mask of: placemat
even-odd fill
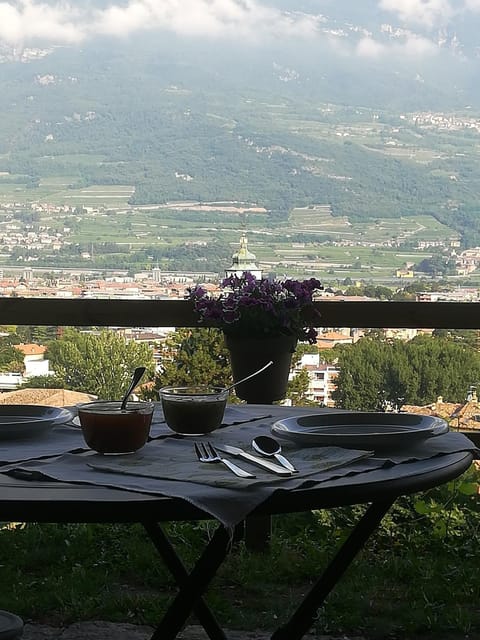
[[[242,521],[252,510],[267,499],[279,488],[289,490],[301,487],[310,481],[311,484],[353,473],[358,473],[382,467],[381,461],[372,464],[369,458],[363,459],[359,462],[316,473],[307,477],[292,476],[285,478],[270,475],[263,482],[259,479],[245,481],[216,465],[205,465],[191,460],[187,472],[190,478],[174,479],[155,478],[96,470],[89,465],[97,458],[97,454],[80,455],[72,454],[65,454],[58,458],[46,460],[34,460],[7,466],[1,470],[23,479],[49,479],[67,482],[91,484],[143,493],[162,495],[184,499],[212,516],[230,528]],[[199,469],[202,464],[201,472],[195,480],[195,468]],[[158,447],[162,443],[150,443]]]

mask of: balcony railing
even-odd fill
[[[9,297],[0,299],[0,324],[7,325],[95,326],[122,327],[193,327],[199,326],[190,301],[180,300],[156,300],[54,299]],[[434,302],[416,302],[338,301],[327,300],[314,303],[321,314],[321,325],[327,327],[396,328],[480,329],[480,303]]]

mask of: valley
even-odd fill
[[[480,103],[474,89],[468,90],[472,62],[460,62],[458,42],[452,38],[431,36],[439,49],[436,59],[401,59],[394,53],[399,42],[410,36],[397,25],[378,23],[372,8],[361,11],[365,24],[346,22],[342,11],[332,6],[316,24],[318,40],[279,42],[202,41],[171,33],[144,33],[141,38],[90,38],[81,46],[69,44],[12,50],[5,46],[0,57],[0,81],[5,95],[0,107],[0,268],[82,269],[135,271],[157,267],[166,272],[181,271],[223,273],[244,232],[261,267],[267,272],[297,276],[314,273],[328,283],[348,279],[400,285],[407,278],[442,276],[474,284],[477,270],[460,259],[463,251],[480,245]],[[355,53],[363,38],[376,38],[389,56],[362,57]],[[329,49],[328,38],[348,39],[350,49]],[[297,20],[285,2],[287,20]]]
[[[132,188],[103,185],[90,189],[72,190],[70,204],[60,204],[62,191],[46,195],[45,203],[27,202],[3,203],[0,209],[0,265],[7,273],[9,267],[51,268],[120,269],[131,271],[158,267],[164,271],[213,271],[221,275],[230,262],[241,235],[245,232],[259,265],[265,272],[279,275],[306,276],[313,274],[328,282],[350,278],[400,284],[401,272],[437,252],[450,252],[460,245],[459,236],[431,216],[388,218],[365,221],[333,216],[329,205],[314,205],[293,209],[286,220],[273,224],[269,213],[260,207],[239,202],[205,203],[183,202],[137,207],[127,204]],[[22,195],[16,191],[16,198],[21,201]]]

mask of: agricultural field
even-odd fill
[[[67,176],[58,176],[42,179],[37,188],[32,188],[27,184],[20,182],[6,182],[6,176],[0,176],[0,204],[8,203],[29,204],[36,203],[57,206],[82,207],[117,207],[126,206],[134,191],[134,187],[130,185],[101,185],[75,189],[69,186],[75,181]],[[8,176],[9,180],[13,180],[16,176]]]
[[[108,267],[115,267],[116,255],[123,268],[146,259],[135,257],[138,252],[147,252],[163,267],[174,268],[176,256],[184,247],[196,248],[190,260],[210,260],[214,245],[217,263],[227,267],[242,234],[247,233],[250,248],[263,271],[298,276],[314,274],[325,280],[348,277],[379,281],[396,281],[396,271],[432,256],[432,249],[418,250],[418,242],[443,242],[447,244],[459,235],[429,215],[365,220],[333,215],[329,204],[313,204],[292,209],[287,219],[273,223],[266,209],[252,203],[232,201],[207,202],[179,201],[132,207],[128,202],[134,191],[133,185],[98,185],[72,189],[73,176],[52,176],[43,178],[34,190],[15,178],[0,176],[0,204],[15,203],[14,210],[20,210],[18,216],[7,207],[2,228],[12,216],[20,222],[31,208],[31,204],[39,205],[36,215],[37,224],[65,234],[64,240],[71,247],[69,261],[85,267],[85,259],[80,256],[81,251],[90,253],[92,262],[99,262],[108,244]],[[8,254],[2,254],[0,262],[3,266],[9,263]],[[79,247],[76,258],[74,247]],[[56,259],[52,255],[53,267]]]

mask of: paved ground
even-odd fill
[[[98,621],[75,623],[65,628],[61,628],[44,625],[25,625],[22,640],[149,640],[153,632],[152,627],[127,624],[120,624]],[[271,634],[263,632],[226,631],[229,640],[269,640]],[[178,638],[178,640],[209,640],[207,635],[200,626],[190,626],[185,629]],[[306,636],[306,640],[362,640],[362,638],[342,636],[341,638],[334,638],[330,636],[310,636]]]

